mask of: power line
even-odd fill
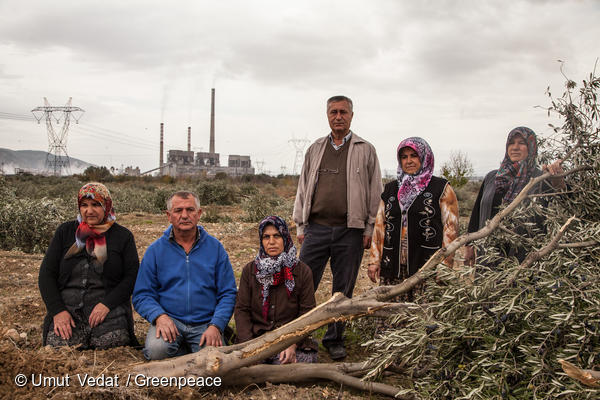
[[[0,110],[0,119],[16,120],[25,121],[33,121],[36,119],[35,118],[29,115],[15,114],[16,113],[1,112]]]
[[[87,123],[83,123],[80,125],[88,127],[92,129],[96,129],[108,132],[111,132],[118,135],[124,135],[124,133],[119,131],[114,130],[107,128],[106,128],[92,124]]]
[[[126,139],[133,143],[134,142],[141,143],[139,144],[149,145],[149,142],[147,142],[129,135],[122,132],[113,131],[108,129],[105,129],[84,124],[79,124],[78,128],[86,131],[101,134],[105,137],[118,139],[121,140]]]
[[[82,123],[73,128],[90,133],[100,134],[113,140],[118,141],[122,144],[139,146],[148,148],[152,147],[152,151],[158,149],[158,145],[153,145],[150,143],[116,130],[105,128],[91,124]],[[0,111],[0,119],[4,119],[24,121],[36,121],[37,119],[31,116],[27,115],[13,113]]]
[[[122,132],[89,124],[80,124],[80,128],[100,133],[105,136],[122,140],[125,138],[129,140],[133,143],[137,143],[139,144],[148,146],[149,145],[154,147],[154,149],[158,149],[158,144],[156,145],[151,144],[152,142],[145,141],[136,137],[130,135]]]
[[[115,143],[142,148],[155,151],[158,147],[151,144],[147,142],[135,142],[125,136],[121,137],[117,137],[116,135],[109,135],[103,132],[98,132],[81,126],[77,126],[76,130],[85,135],[104,140],[108,143]]]

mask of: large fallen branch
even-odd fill
[[[531,180],[516,198],[477,232],[461,235],[446,247],[437,251],[417,273],[395,286],[379,286],[351,299],[338,292],[326,302],[295,320],[277,329],[244,343],[225,347],[207,347],[198,352],[175,358],[138,365],[134,367],[134,372],[150,376],[220,376],[224,383],[238,385],[246,382],[267,381],[277,382],[304,381],[318,379],[328,379],[357,388],[389,395],[395,395],[400,391],[387,385],[374,384],[363,382],[351,376],[338,366],[324,367],[321,363],[314,366],[301,365],[287,366],[252,366],[290,346],[320,327],[336,321],[346,321],[356,318],[384,313],[390,310],[397,312],[408,309],[409,304],[389,303],[387,301],[410,290],[433,273],[442,260],[466,244],[490,235],[505,217],[512,213],[538,183],[552,176],[548,172]],[[564,176],[586,169],[588,167],[577,167],[559,176]],[[363,364],[366,369],[370,366]]]
[[[171,359],[144,364],[134,367],[137,372],[150,376],[219,376],[223,377],[232,371],[255,364],[283,350],[320,327],[336,321],[348,320],[371,314],[385,308],[392,308],[396,312],[406,309],[408,305],[396,303],[387,303],[374,300],[364,300],[350,299],[339,293],[335,293],[329,300],[297,319],[279,328],[247,342],[231,346],[216,348],[212,347],[204,348],[199,352]]]
[[[398,388],[388,385],[380,383],[364,381],[352,375],[358,374],[362,375],[370,369],[370,364],[364,363],[344,363],[339,364],[325,363],[317,363],[313,364],[305,363],[301,363],[282,365],[268,365],[264,364],[247,367],[242,368],[236,371],[235,375],[223,380],[223,384],[228,385],[242,385],[255,384],[267,382],[276,383],[285,383],[304,382],[316,380],[330,380],[355,389],[372,393],[377,393],[403,399],[412,399],[415,397],[408,395],[401,395]]]

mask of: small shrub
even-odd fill
[[[150,192],[133,187],[120,187],[109,188],[113,199],[113,204],[116,213],[143,212],[158,214],[162,212],[166,207],[165,200],[161,202],[163,194],[159,191]]]
[[[21,199],[13,198],[8,201],[2,200],[0,207],[0,248],[7,250],[19,250],[29,253],[41,253],[45,252],[58,225],[73,217],[73,210],[61,200],[41,199]]]
[[[169,175],[161,175],[159,179],[160,182],[166,184],[172,184],[176,182],[176,178]]]
[[[238,201],[239,197],[239,192],[236,186],[231,185],[224,181],[203,181],[197,186],[195,191],[199,198],[201,205],[211,204],[226,205],[231,205]]]
[[[210,209],[205,209],[202,215],[201,221],[203,222],[210,223],[215,223],[232,222],[232,218],[228,215],[226,215],[218,213],[218,211]]]
[[[270,183],[276,185],[278,184],[278,179],[265,174],[260,174],[258,175],[244,175],[240,178],[242,182],[259,184],[263,184]]]
[[[102,182],[110,181],[112,177],[111,173],[107,168],[103,166],[99,167],[95,166],[91,166],[86,168],[82,175],[83,179],[87,181]]]
[[[258,194],[259,190],[258,189],[255,185],[249,183],[245,183],[240,186],[240,194],[243,196],[249,196]]]
[[[243,202],[242,207],[246,213],[244,220],[248,222],[260,222],[265,217],[271,215],[277,215],[278,211],[285,201],[282,198],[275,194],[269,194],[259,193],[249,197]],[[282,216],[280,217],[286,218],[286,216]]]
[[[217,180],[228,180],[229,176],[224,172],[217,172],[215,175],[214,179]]]
[[[0,175],[0,202],[7,202],[15,198],[15,193],[13,188],[9,186],[8,182],[6,181],[5,177]]]
[[[27,176],[25,177],[20,176],[16,177],[7,177],[6,183],[17,198],[40,199],[45,198],[59,198],[76,204],[78,190],[82,187],[85,182],[73,176],[63,177],[47,176]]]
[[[173,192],[168,190],[163,189],[159,189],[154,192],[154,199],[153,201],[154,211],[151,212],[157,213],[161,213],[166,210],[167,206],[166,205],[167,199],[171,196]]]
[[[288,224],[292,221],[293,208],[294,204],[294,198],[288,199],[282,198],[275,210],[276,215],[280,216],[281,218],[285,219]]]
[[[143,211],[143,209],[148,207],[153,202],[147,198],[152,196],[143,196],[136,190],[129,188],[112,188],[111,193],[113,202],[113,206],[117,214],[138,211]]]

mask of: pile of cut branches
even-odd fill
[[[555,398],[590,399],[600,397],[600,390],[583,386],[565,375],[558,360],[563,359],[585,368],[600,369],[600,158],[598,95],[600,79],[592,75],[579,86],[567,79],[566,90],[560,98],[550,98],[549,114],[556,113],[565,123],[561,126],[552,126],[555,136],[546,140],[540,154],[542,163],[566,157],[562,166],[568,171],[566,192],[527,196],[500,224],[491,234],[475,242],[485,253],[476,266],[458,273],[447,271],[443,284],[429,283],[418,303],[428,305],[426,309],[409,317],[398,315],[391,322],[395,327],[369,343],[374,353],[371,360],[376,366],[369,376],[376,376],[390,365],[401,365],[414,383],[409,392],[420,398],[542,399]],[[506,257],[504,248],[526,248],[529,256],[520,263],[513,257]]]

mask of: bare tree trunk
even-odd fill
[[[231,376],[222,382],[227,385],[246,385],[254,383],[262,383],[266,382],[277,383],[285,383],[304,382],[316,380],[330,380],[352,388],[372,393],[377,393],[403,399],[413,399],[413,396],[407,396],[399,395],[399,389],[386,384],[364,381],[351,375],[358,373],[363,374],[369,370],[369,365],[365,363],[347,364],[329,364],[317,363],[313,364],[297,363],[296,364],[278,365],[265,365],[265,364],[242,368],[236,371],[235,376]]]
[[[332,322],[346,320],[375,313],[385,308],[391,308],[397,313],[407,308],[405,304],[380,302],[372,299],[349,299],[341,293],[336,293],[326,302],[295,320],[275,330],[266,333],[259,337],[241,344],[218,348],[212,347],[204,348],[200,352],[166,360],[147,363],[136,366],[134,371],[150,376],[219,376],[224,377],[232,371],[255,364],[272,355],[276,354],[305,337],[318,328]]]

